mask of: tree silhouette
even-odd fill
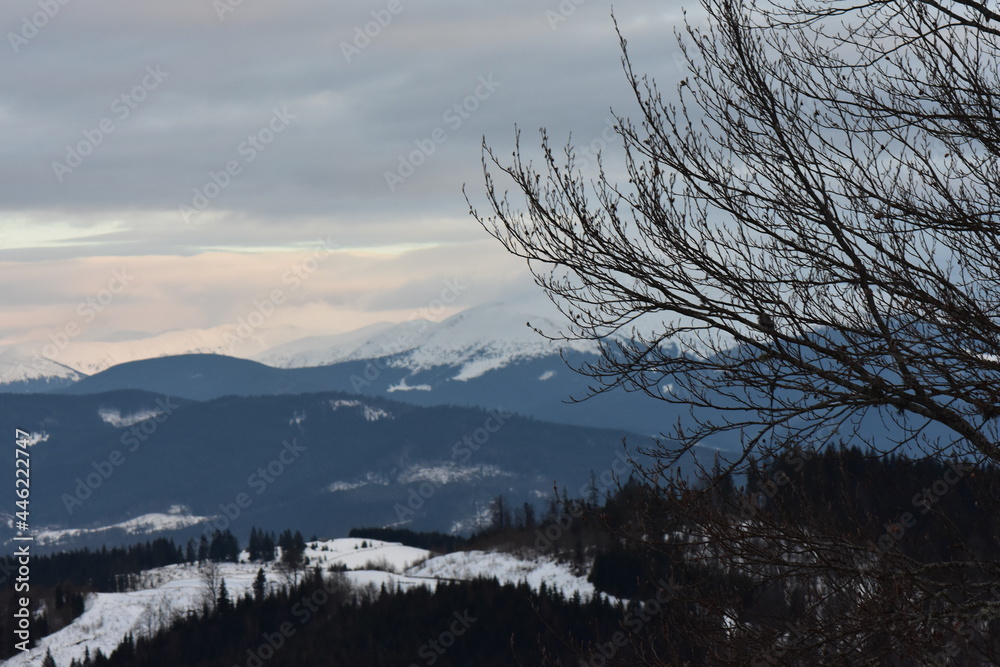
[[[517,147],[512,164],[504,165],[484,143],[484,167],[490,215],[472,214],[511,252],[528,260],[536,278],[572,322],[555,337],[602,341],[602,360],[580,368],[595,380],[594,392],[622,387],[693,408],[691,418],[671,432],[659,458],[672,461],[705,439],[742,443],[742,450],[763,456],[790,442],[815,443],[854,437],[864,415],[896,423],[892,440],[867,442],[884,452],[902,445],[929,453],[958,450],[999,461],[997,418],[1000,414],[1000,98],[998,15],[977,0],[849,3],[834,0],[773,6],[731,0],[704,0],[709,27],[688,27],[681,43],[689,71],[666,100],[652,80],[635,71],[622,37],[624,69],[642,114],[638,123],[617,115],[628,183],[613,183],[603,170],[591,188],[578,170],[573,147],[559,160],[543,130],[544,167],[538,171]],[[523,211],[500,192],[494,172],[507,176],[527,200]]]
[[[218,592],[218,596],[216,602],[216,608],[223,613],[231,610],[233,606],[225,581],[225,579],[222,579],[219,585]]]
[[[637,122],[616,114],[627,182],[612,181],[603,156],[592,182],[581,172],[571,144],[559,158],[543,129],[541,168],[522,152],[519,132],[511,163],[502,162],[484,141],[482,158],[489,214],[470,213],[511,252],[527,260],[537,282],[568,318],[566,328],[543,333],[555,339],[599,341],[601,358],[577,369],[593,378],[592,393],[623,388],[688,408],[689,416],[672,427],[637,469],[653,490],[635,497],[640,518],[619,528],[629,547],[703,566],[705,582],[674,592],[692,611],[679,631],[701,643],[711,664],[924,664],[927,659],[996,665],[992,615],[998,600],[989,587],[999,573],[989,547],[953,540],[945,553],[912,555],[897,546],[918,520],[949,527],[955,536],[967,535],[966,516],[946,516],[931,504],[958,487],[969,467],[950,468],[945,479],[915,479],[912,504],[858,512],[843,499],[807,496],[806,459],[832,447],[861,446],[867,454],[845,458],[851,477],[868,469],[857,460],[903,451],[928,457],[1000,462],[1000,15],[978,0],[744,2],[740,0],[703,0],[708,25],[687,25],[679,40],[688,68],[667,99],[652,79],[636,71],[621,31],[622,63],[640,112]],[[700,444],[737,449],[696,484],[676,474],[674,465]],[[514,204],[497,179],[511,182],[526,205]]]
[[[259,568],[252,586],[254,597],[258,601],[263,599],[266,594],[267,586],[267,581],[263,569]]]

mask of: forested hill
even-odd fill
[[[580,498],[561,492],[540,509],[494,498],[489,527],[464,540],[400,529],[360,528],[353,532],[354,552],[332,542],[305,542],[289,529],[277,535],[254,528],[249,546],[222,532],[205,544],[177,545],[165,539],[127,549],[75,552],[38,558],[35,568],[50,630],[76,622],[94,623],[81,604],[87,596],[143,594],[143,588],[219,561],[230,587],[176,615],[164,617],[157,633],[148,622],[124,633],[117,648],[63,661],[67,665],[252,665],[255,659],[275,665],[514,664],[636,664],[656,654],[695,664],[749,664],[768,659],[791,665],[822,664],[825,646],[758,639],[769,626],[805,634],[832,614],[844,620],[846,637],[871,629],[878,608],[897,608],[917,593],[898,579],[899,563],[911,563],[929,574],[919,585],[941,589],[975,607],[990,603],[986,565],[1000,557],[1000,520],[989,512],[987,500],[1000,492],[1000,469],[957,462],[869,456],[857,449],[823,451],[788,450],[779,458],[755,463],[748,483],[739,486],[722,471],[668,494],[633,478],[604,498],[597,488]],[[372,553],[410,554],[394,575],[388,561],[379,572],[364,553],[385,538],[411,543]],[[899,665],[917,665],[886,629],[881,654]],[[997,652],[997,636],[978,624],[971,635],[979,652]],[[859,583],[879,591],[877,599],[856,593]],[[734,623],[754,633],[752,642],[732,630]],[[950,577],[953,570],[970,575],[960,586]],[[913,650],[929,652],[934,633]],[[715,537],[711,551],[704,550],[706,533]],[[767,537],[780,524],[782,540]],[[585,579],[593,592],[580,594]],[[858,647],[859,660],[872,649]]]

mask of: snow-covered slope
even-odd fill
[[[427,320],[420,319],[401,323],[382,322],[344,333],[325,336],[312,336],[280,345],[254,356],[255,360],[278,368],[297,368],[329,365],[345,361],[383,357],[411,349],[420,331],[435,324]]]
[[[109,655],[129,633],[139,636],[149,636],[170,623],[172,619],[200,607],[207,595],[207,588],[196,565],[174,565],[146,572],[146,579],[151,586],[147,589],[125,593],[99,593],[88,596],[84,613],[70,625],[51,635],[40,639],[38,645],[29,652],[19,654],[8,660],[6,665],[40,665],[47,651],[51,650],[57,665],[68,665],[73,659],[82,659],[87,649],[93,656],[98,649]],[[242,596],[251,589],[258,567],[244,564],[220,563],[218,567],[220,577],[225,580],[227,589],[234,597]],[[279,584],[280,576],[269,566],[266,574],[269,583]]]
[[[151,534],[182,529],[210,521],[212,517],[193,516],[183,507],[175,506],[165,513],[150,513],[141,515],[120,523],[94,528],[66,529],[42,529],[34,536],[39,545],[52,545],[83,536],[90,536],[117,531],[121,531],[129,535]]]
[[[383,584],[388,588],[421,586],[434,589],[439,580],[496,578],[502,583],[518,583],[523,581],[536,591],[543,585],[561,590],[567,598],[577,594],[585,601],[594,595],[594,587],[583,578],[573,574],[567,566],[543,557],[525,558],[498,552],[460,552],[429,559],[430,552],[400,544],[352,538],[308,542],[305,553],[310,565],[318,565],[325,571],[336,565],[346,566],[345,580],[353,586],[377,592]],[[84,614],[67,627],[40,640],[35,649],[8,659],[7,665],[39,665],[49,649],[58,665],[65,665],[76,659],[82,659],[86,650],[92,655],[99,649],[106,654],[113,651],[126,635],[147,636],[168,625],[173,618],[200,607],[208,594],[206,580],[197,565],[173,565],[148,571],[141,578],[144,589],[125,593],[96,593],[88,597]],[[264,570],[268,585],[279,586],[287,582],[274,564],[248,563],[244,551],[242,563],[217,563],[217,579],[225,581],[227,590],[235,598],[249,593],[259,568]]]
[[[98,648],[108,655],[130,633],[136,636],[146,636],[168,625],[172,619],[189,611],[200,608],[208,593],[205,579],[197,565],[174,565],[147,571],[142,578],[146,589],[124,593],[99,593],[88,596],[85,613],[68,627],[41,639],[34,649],[9,659],[5,665],[39,665],[49,649],[58,665],[67,665],[74,659],[82,659],[87,648],[93,656]],[[385,583],[387,587],[434,586],[437,580],[402,575],[383,570],[363,570],[368,563],[398,572],[426,558],[430,552],[398,544],[349,538],[308,543],[305,554],[311,564],[325,569],[339,563],[359,570],[345,573],[347,581],[358,587],[373,586],[376,591]],[[263,569],[269,585],[285,585],[286,581],[274,564],[242,563],[218,563],[217,580],[224,580],[231,596],[235,598],[249,593],[259,568]]]
[[[311,564],[319,563],[325,570],[329,565],[343,566],[351,570],[368,570],[373,569],[401,573],[413,566],[426,560],[430,555],[429,551],[400,544],[360,538],[342,538],[308,543],[304,554]]]
[[[218,354],[256,360],[277,368],[300,368],[330,365],[346,361],[393,357],[392,366],[417,372],[440,366],[457,366],[456,380],[470,379],[519,360],[530,359],[558,353],[561,348],[596,352],[595,344],[554,342],[539,335],[527,326],[527,322],[551,334],[560,330],[562,317],[547,300],[537,299],[523,303],[495,303],[472,307],[438,323],[419,318],[400,323],[381,322],[339,335],[303,337],[291,328],[251,330],[251,335],[242,334],[236,324],[201,330],[185,330],[115,341],[86,341],[69,339],[57,348],[47,339],[0,348],[0,385],[36,380],[57,380],[65,384],[125,362],[188,354]],[[425,388],[400,386],[400,390]]]
[[[37,347],[26,345],[15,345],[0,349],[0,384],[13,383],[23,383],[41,380],[74,382],[85,375],[63,364],[47,358],[41,352],[42,346]]]
[[[392,357],[391,365],[417,372],[440,366],[459,366],[455,379],[462,380],[470,379],[517,361],[556,354],[563,348],[584,352],[597,352],[596,344],[586,342],[557,342],[544,338],[528,327],[527,323],[548,333],[560,330],[560,315],[551,307],[537,302],[529,304],[494,303],[470,308],[437,323],[419,319],[395,325],[378,325],[340,336],[310,338],[274,348],[257,356],[256,360],[272,366],[290,368],[321,366],[351,360]]]
[[[595,588],[586,578],[573,573],[567,565],[543,556],[523,557],[505,552],[466,551],[448,554],[430,559],[406,572],[410,576],[443,579],[470,580],[484,578],[495,578],[502,584],[526,582],[533,590],[538,591],[543,584],[548,588],[558,588],[567,598],[578,594],[583,602],[591,599],[595,593]],[[606,598],[615,602],[615,598],[602,594]]]

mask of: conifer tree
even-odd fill
[[[232,604],[226,584],[225,579],[222,579],[219,586],[218,595],[216,602],[216,608],[221,612],[226,612],[232,610]]]
[[[255,579],[253,583],[253,590],[254,598],[259,601],[264,598],[266,591],[266,578],[263,569],[259,568]]]

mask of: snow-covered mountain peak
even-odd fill
[[[231,326],[169,332],[145,337],[130,336],[116,341],[71,341],[56,350],[57,356],[46,353],[51,344],[41,341],[0,347],[0,385],[31,385],[31,390],[47,390],[55,384],[65,386],[118,365],[135,361],[190,354],[214,354],[249,359],[277,368],[308,368],[357,360],[388,359],[388,365],[416,373],[438,367],[455,367],[454,380],[467,380],[523,360],[558,354],[562,349],[596,353],[598,345],[589,341],[556,341],[545,338],[527,324],[554,336],[566,328],[563,316],[545,299],[533,299],[516,303],[492,303],[469,308],[439,322],[416,318],[401,323],[381,322],[343,333],[325,336],[298,337],[302,332],[286,327],[279,330],[254,330],[250,336]],[[396,382],[395,391],[432,389],[428,384]]]
[[[470,379],[520,360],[555,354],[564,348],[584,352],[597,352],[597,345],[590,342],[575,342],[554,341],[539,335],[527,323],[550,334],[560,331],[560,315],[554,308],[535,303],[527,307],[519,304],[493,303],[466,309],[440,322],[417,319],[398,324],[378,324],[357,331],[335,336],[309,338],[272,349],[259,356],[255,360],[272,366],[290,368],[321,366],[345,361],[392,357],[391,365],[417,372],[440,366],[459,366],[455,379]]]
[[[85,376],[74,369],[45,357],[39,351],[23,345],[15,345],[0,349],[0,383],[14,383],[48,379],[50,380],[59,379],[73,382]]]

